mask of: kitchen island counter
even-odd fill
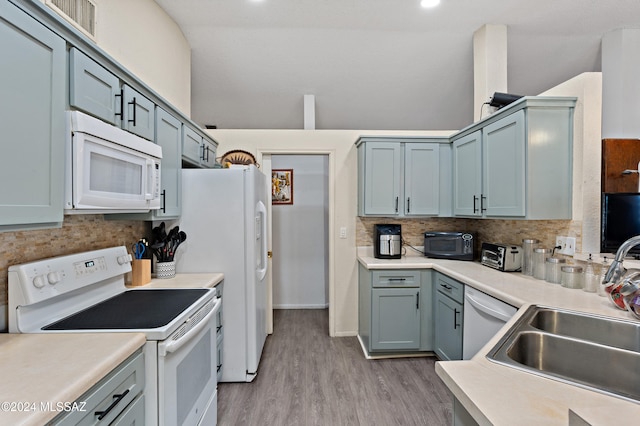
[[[518,273],[499,272],[475,262],[434,259],[411,253],[399,259],[374,259],[371,247],[358,248],[358,261],[368,269],[434,269],[521,309],[516,314],[471,360],[436,362],[436,372],[456,398],[480,425],[603,425],[633,422],[640,417],[640,404],[588,390],[491,362],[485,357],[489,351],[524,312],[528,306],[536,304],[632,320],[631,314],[615,308],[606,298],[579,290],[569,289]],[[589,423],[573,422],[578,417]],[[593,366],[595,368],[607,368],[606,364]]]
[[[42,425],[53,419],[63,411],[57,410],[60,404],[80,402],[79,398],[99,381],[145,344],[146,340],[143,333],[64,333],[58,334],[49,333],[45,334],[0,334],[0,376],[2,380],[0,387],[0,425]]]

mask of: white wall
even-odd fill
[[[153,0],[97,0],[97,10],[96,40],[98,45],[165,99],[186,115],[190,117],[191,105],[191,49],[180,28]]]
[[[541,94],[541,96],[574,96],[578,97],[574,115],[573,172],[573,184],[572,219],[576,221],[582,221],[582,238],[581,249],[582,253],[599,253],[600,245],[601,162],[602,80],[602,73],[592,73],[581,74]]]
[[[640,68],[640,28],[626,28],[612,31],[605,34],[602,39],[603,108],[602,139],[628,138],[633,139],[640,138],[640,79],[637,72]]]
[[[273,237],[272,246],[274,254],[273,261],[273,307],[283,309],[324,308],[328,306],[328,184],[328,155],[272,155],[272,169],[293,169],[293,205],[273,205],[272,209]]]
[[[262,161],[262,154],[315,153],[329,153],[329,335],[334,336],[356,336],[358,328],[357,305],[357,266],[355,228],[357,212],[357,159],[355,141],[362,135],[416,135],[449,136],[452,131],[435,131],[427,132],[339,130],[227,130],[222,129],[207,131],[219,144],[218,151],[220,156],[231,149],[243,149],[254,154],[258,162]],[[338,238],[339,227],[347,227],[347,239]]]

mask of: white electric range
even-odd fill
[[[217,359],[215,318],[221,303],[214,289],[126,289],[124,277],[131,269],[131,257],[124,246],[47,259],[9,267],[9,331],[13,333],[59,333],[140,332],[146,335],[147,342],[144,347],[145,365],[145,416],[147,425],[215,425],[217,415]]]

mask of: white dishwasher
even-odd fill
[[[468,360],[472,358],[502,327],[516,312],[516,308],[467,285],[465,286],[464,303],[463,344],[463,359]]]

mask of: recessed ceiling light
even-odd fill
[[[440,2],[440,0],[421,0],[420,5],[424,8],[429,8],[437,6]]]

